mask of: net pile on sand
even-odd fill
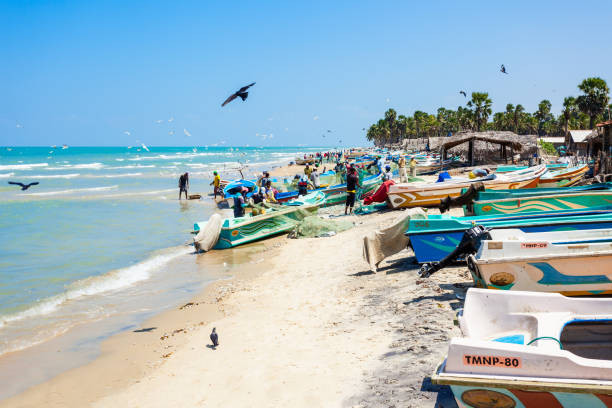
[[[353,222],[348,220],[340,220],[324,219],[317,216],[308,216],[298,223],[290,235],[291,238],[307,238],[331,236],[343,231],[350,229],[354,226]]]

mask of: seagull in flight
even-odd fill
[[[123,133],[127,135],[128,136],[129,136],[132,134],[128,131],[124,131]]]
[[[184,129],[184,132],[185,136],[190,137],[191,137],[191,136],[190,132],[186,129]]]
[[[463,95],[465,97],[467,97],[466,92],[462,90],[459,92],[459,93]]]
[[[34,182],[27,184],[28,185],[19,182],[15,182],[9,181],[8,184],[12,185],[16,185],[20,186],[22,191],[29,189],[31,186],[40,184],[38,183],[40,182]]]
[[[239,97],[244,101],[246,100],[248,96],[248,92],[246,92],[251,86],[255,85],[255,82],[254,82],[250,84],[241,88],[236,92],[228,97],[222,104],[222,107],[234,100],[235,98]]]
[[[507,74],[509,73],[507,72],[505,67],[504,64],[502,64],[500,70],[502,73]]]

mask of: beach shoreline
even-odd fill
[[[347,216],[356,226],[331,238],[289,239],[284,235],[233,249],[196,255],[198,265],[203,266],[220,257],[243,261],[230,278],[214,281],[187,303],[152,317],[138,327],[113,336],[102,343],[100,356],[86,365],[72,369],[1,402],[0,406],[22,407],[45,406],[207,406],[215,404],[234,406],[276,406],[287,403],[299,406],[373,406],[386,400],[409,401],[417,406],[432,406],[441,398],[449,408],[454,403],[448,393],[423,383],[445,352],[449,333],[456,329],[452,325],[456,300],[452,293],[466,290],[452,284],[464,280],[464,268],[453,268],[435,275],[430,281],[418,283],[410,251],[405,250],[385,261],[379,273],[371,274],[361,256],[362,237],[369,231],[389,224],[406,213],[387,211],[366,216]],[[207,336],[212,327],[217,327],[221,345],[214,351]],[[402,355],[415,354],[417,369]],[[343,205],[330,208],[332,214],[343,214]],[[400,377],[389,369],[389,362],[405,375]],[[298,168],[286,165],[289,175]]]

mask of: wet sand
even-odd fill
[[[362,237],[369,231],[388,225],[402,215],[402,211],[387,211],[366,216],[346,217],[356,223],[354,228],[329,238],[289,239],[283,236],[229,250],[197,255],[197,263],[203,268],[215,263],[228,262],[242,265],[229,272],[234,278],[216,281],[189,302],[153,318],[133,330],[115,336],[103,343],[101,356],[91,363],[64,373],[19,395],[1,402],[0,406],[23,407],[45,406],[58,407],[155,407],[184,406],[275,407],[283,405],[302,407],[455,406],[448,389],[433,387],[427,379],[446,352],[448,339],[459,332],[452,322],[470,280],[464,267],[451,268],[437,273],[427,280],[418,279],[411,252],[405,250],[383,262],[377,274],[371,274],[361,256]],[[220,346],[213,350],[208,336],[213,326],[219,331]],[[330,209],[335,215],[343,212],[342,205]]]

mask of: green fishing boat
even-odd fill
[[[478,192],[475,201],[490,200],[509,198],[516,198],[554,194],[572,194],[577,192],[600,191],[612,190],[612,183],[597,183],[589,185],[570,187],[539,188],[517,189],[491,190],[487,190]],[[464,193],[465,189],[461,192]]]
[[[612,206],[612,190],[606,190],[604,191],[590,191],[527,196],[522,196],[498,199],[475,201],[472,205],[473,215],[513,214],[570,210],[582,210],[596,208],[603,208]]]
[[[325,194],[318,192],[301,198],[300,205],[268,205],[264,208],[257,208],[264,213],[256,215],[248,214],[244,217],[232,218],[225,218],[218,229],[211,230],[208,221],[194,223],[194,232],[199,233],[194,240],[197,249],[197,242],[203,239],[209,239],[209,237],[201,237],[201,235],[211,235],[218,234],[218,238],[212,249],[226,249],[287,232],[293,229],[297,223],[306,217],[315,214],[320,206],[325,205]]]

